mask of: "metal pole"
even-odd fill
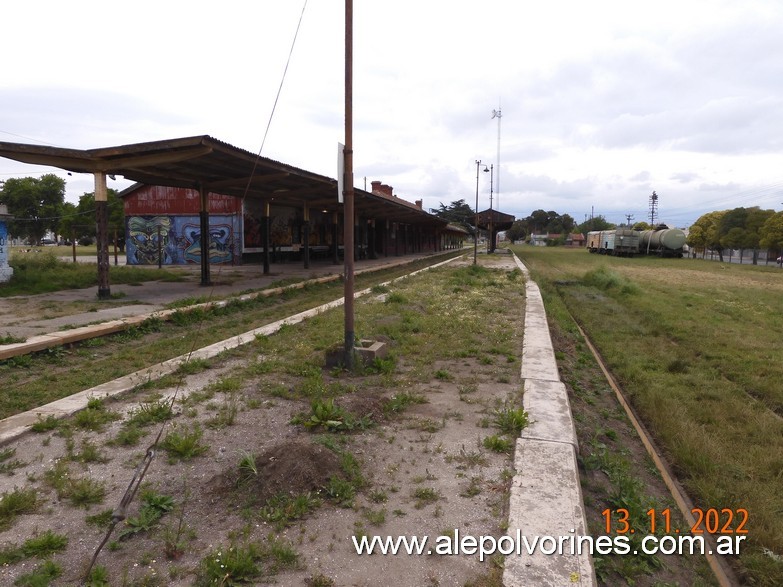
[[[493,183],[494,167],[491,163],[490,168],[491,177],[490,202],[489,234],[488,249],[489,254],[494,252],[494,245],[493,222]]]
[[[473,264],[476,265],[477,263],[477,252],[478,230],[478,202],[479,180],[479,169],[481,164],[481,160],[477,160],[476,163],[477,170],[476,173],[476,195],[475,212],[475,216],[474,253],[474,257]]]
[[[344,310],[345,314],[344,323],[345,336],[344,345],[344,361],[346,368],[352,369],[355,339],[354,319],[354,200],[352,151],[352,65],[353,45],[352,41],[353,23],[353,0],[346,0],[345,5],[345,136],[344,159],[344,271],[345,275],[344,286]]]

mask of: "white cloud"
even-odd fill
[[[523,217],[538,207],[570,214],[578,220],[591,211],[608,216],[633,213],[641,220],[653,188],[660,196],[660,210],[685,225],[717,204],[780,206],[779,154],[783,132],[783,40],[783,5],[775,0],[699,0],[640,3],[617,0],[530,2],[435,0],[424,2],[403,1],[354,3],[354,146],[357,183],[381,179],[406,199],[424,199],[426,208],[460,199],[475,201],[475,160],[496,164],[498,127],[490,112],[502,106],[499,178],[501,210]],[[0,140],[88,148],[205,134],[257,153],[272,115],[263,155],[324,175],[334,176],[335,148],[344,135],[344,4],[336,0],[309,1],[276,108],[271,115],[304,1],[203,3],[139,0],[131,5],[84,0],[34,3],[12,0],[4,5],[5,25],[0,47],[5,56],[0,89]],[[0,159],[0,178],[51,171]],[[67,177],[69,200],[92,188],[88,178]],[[489,188],[480,184],[481,208],[489,205]]]

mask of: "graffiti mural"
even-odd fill
[[[156,216],[154,217],[130,217],[127,221],[127,229],[128,239],[126,243],[128,264],[139,265],[158,264],[160,255],[162,264],[173,264],[170,248],[170,233],[174,218],[167,216]]]
[[[216,225],[210,224],[209,231],[209,260],[211,264],[227,263],[231,262],[233,255],[233,243],[231,225]],[[200,225],[187,224],[183,227],[182,232],[184,239],[183,255],[186,263],[192,263],[199,264],[201,259],[201,245],[200,238],[201,230]]]
[[[133,265],[141,265],[158,264],[159,250],[162,264],[200,264],[201,260],[200,224],[198,216],[130,216],[127,220],[127,263]],[[234,262],[236,225],[239,223],[238,216],[210,216],[209,257],[211,264],[230,263]]]

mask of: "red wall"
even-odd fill
[[[144,185],[124,198],[124,212],[126,216],[161,215],[198,215],[200,211],[200,199],[199,194],[196,190],[185,188]],[[209,192],[209,214],[228,214],[239,213],[242,208],[241,199]]]

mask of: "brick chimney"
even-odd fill
[[[386,185],[379,181],[371,181],[372,193],[376,193],[390,197],[393,197],[393,190],[392,186]]]
[[[418,208],[423,209],[423,200],[417,200],[416,199],[415,204]]]
[[[386,184],[379,181],[374,181],[369,183],[372,185],[372,193],[379,194],[383,196],[394,197],[391,186]]]

